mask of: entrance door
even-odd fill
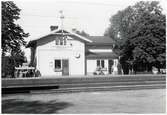
[[[69,60],[65,59],[63,59],[62,62],[62,75],[69,75]]]
[[[112,72],[113,60],[108,60],[108,70],[109,74],[112,74]]]

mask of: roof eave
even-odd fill
[[[36,46],[36,40],[32,40],[34,41],[29,41],[27,45],[26,44],[26,48],[33,47],[35,44]]]
[[[69,33],[63,33],[63,35],[67,34],[68,35],[73,35],[78,37],[87,42],[92,43],[93,41],[87,38],[77,34],[71,31],[67,30],[63,30],[63,31],[67,31]],[[54,30],[48,34],[41,36],[39,38],[29,41],[31,42],[36,41],[42,38],[49,36],[49,35],[58,34],[58,33],[55,33],[61,30],[59,29],[56,30]],[[59,33],[59,34],[60,34],[61,33]]]
[[[68,32],[84,40],[85,41],[89,42],[90,43],[94,42],[93,41],[85,37],[75,33],[71,31]]]

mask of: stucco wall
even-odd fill
[[[50,76],[51,75],[61,75],[61,72],[55,72],[54,69],[54,60],[57,59],[68,59],[69,61],[69,75],[84,75],[85,71],[85,49],[85,45],[83,42],[69,38],[69,40],[67,40],[67,45],[65,46],[57,46],[55,45],[54,36],[51,36],[46,39],[42,39],[42,40],[37,42],[37,67],[40,71],[42,75]],[[78,58],[75,57],[78,55],[80,55],[80,57]]]
[[[89,75],[93,75],[93,73],[96,69],[97,66],[96,61],[97,60],[89,60],[85,61],[87,62],[87,74]]]

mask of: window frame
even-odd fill
[[[54,60],[54,71],[57,72],[61,72],[62,70],[62,59],[55,59]],[[59,60],[60,62],[60,68],[56,68],[56,64],[55,66],[56,63],[56,60],[58,61]]]
[[[58,46],[66,46],[67,44],[67,36],[59,36],[55,38],[55,45]]]
[[[98,68],[101,64],[100,65],[100,60],[97,60],[96,64],[97,62],[96,66],[97,65]]]
[[[105,61],[103,60],[101,60],[101,68],[105,68]]]
[[[97,60],[96,63],[97,67],[105,68],[105,60],[101,59],[99,60]]]

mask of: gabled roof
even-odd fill
[[[39,37],[35,39],[29,41],[29,42],[26,47],[29,47],[37,41],[51,35],[67,35],[68,36],[77,38],[83,41],[91,43],[93,41],[87,38],[77,34],[69,30],[64,30],[56,29],[58,30],[54,30],[47,34]]]
[[[103,44],[101,45],[108,44],[114,44],[115,43],[114,40],[109,37],[105,36],[88,36],[88,40],[89,39],[94,42],[88,43],[86,44],[90,45],[94,45]]]

